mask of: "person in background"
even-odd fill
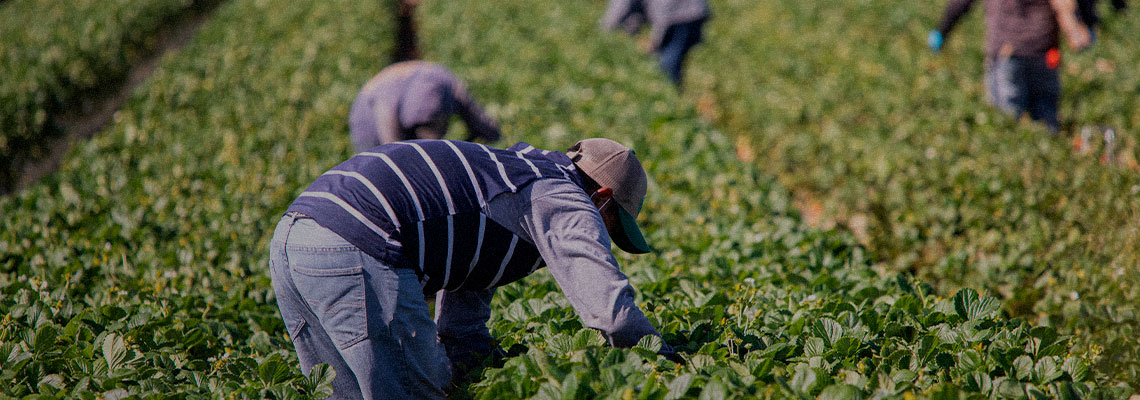
[[[447,132],[451,116],[457,113],[466,124],[468,131],[468,141],[480,138],[490,141],[498,140],[500,133],[498,126],[468,94],[464,83],[446,68],[438,64],[422,61],[407,61],[390,65],[382,70],[363,87],[352,104],[349,119],[350,134],[356,151],[361,152],[381,144],[410,139],[441,139]]]
[[[1059,33],[1063,31],[1072,49],[1080,50],[1091,44],[1089,29],[1078,20],[1076,0],[985,0],[985,84],[989,101],[1002,111],[1016,118],[1027,112],[1033,120],[1043,122],[1054,135],[1059,131],[1060,125],[1057,113],[1060,96],[1060,80],[1057,68],[1060,64]],[[976,0],[950,0],[938,27],[928,35],[928,46],[937,53],[956,24]]]
[[[334,398],[408,399],[442,398],[451,376],[459,376],[500,350],[486,325],[495,288],[523,278],[545,265],[585,326],[599,330],[612,346],[632,347],[645,335],[660,336],[634,301],[634,291],[611,252],[611,242],[631,254],[651,251],[635,221],[647,191],[647,175],[632,150],[612,140],[595,138],[579,141],[565,153],[537,149],[523,142],[504,150],[469,142],[442,140],[408,140],[382,145],[358,154],[318,177],[289,207],[277,225],[270,247],[271,279],[281,314],[305,375],[319,362],[335,367]],[[424,294],[436,294],[436,319],[430,318]],[[671,361],[679,358],[667,343],[659,352]]]
[[[647,21],[650,27],[650,47],[658,55],[661,68],[675,85],[680,87],[682,80],[682,70],[686,56],[691,48],[702,41],[702,27],[710,15],[709,8],[705,0],[610,0],[602,21],[603,27],[610,30],[621,29],[631,34],[636,34]]]

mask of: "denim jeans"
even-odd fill
[[[680,86],[682,79],[682,69],[685,58],[690,49],[702,41],[702,30],[704,19],[690,22],[669,26],[664,35],[660,49],[658,50],[661,68],[676,86]]]
[[[284,322],[296,349],[303,373],[307,375],[315,364],[326,363],[336,369],[333,399],[375,399],[442,398],[450,379],[447,360],[437,338],[436,327],[431,317],[415,272],[409,269],[395,269],[366,254],[336,234],[306,217],[291,213],[282,218],[276,228],[270,247],[270,265],[273,287]]]
[[[1060,95],[1060,81],[1058,71],[1047,66],[1044,55],[1035,57],[1026,57],[1016,56],[987,59],[985,67],[985,77],[988,100],[1002,111],[1016,118],[1027,112],[1033,120],[1043,122],[1054,134],[1059,130],[1058,107]]]

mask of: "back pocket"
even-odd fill
[[[358,343],[367,336],[367,317],[364,275],[359,251],[315,254],[297,254],[290,252],[289,256],[292,263],[292,276],[295,284],[302,297],[317,316],[323,328],[339,348],[343,349]]]

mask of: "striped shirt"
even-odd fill
[[[537,149],[523,142],[504,150],[468,142],[441,140],[411,140],[382,145],[360,153],[321,175],[287,209],[307,215],[372,256],[398,268],[415,268],[420,275],[424,291],[492,288],[519,280],[545,265],[535,245],[488,218],[483,210],[489,200],[502,193],[515,192],[534,180],[542,178],[567,179],[582,186],[571,160],[563,153]]]

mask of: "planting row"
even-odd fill
[[[223,5],[186,48],[164,62],[117,116],[111,128],[69,154],[60,172],[18,194],[0,200],[0,323],[0,397],[20,397],[34,393],[66,398],[161,398],[174,393],[188,397],[287,398],[328,393],[332,370],[302,377],[273,298],[267,271],[267,242],[276,218],[305,183],[349,154],[346,116],[350,102],[362,83],[381,66],[391,44],[387,13],[374,1],[298,2],[274,0],[238,0]]]
[[[1062,68],[1063,96],[1060,109],[1066,127],[1057,139],[1035,124],[1014,122],[983,101],[981,7],[965,22],[940,55],[929,52],[924,35],[935,25],[939,10],[922,4],[879,4],[856,1],[826,3],[724,0],[713,3],[723,17],[711,23],[706,44],[695,52],[688,97],[719,125],[739,138],[756,165],[776,176],[795,193],[798,205],[825,226],[833,222],[856,233],[891,271],[912,271],[934,285],[940,295],[951,296],[959,287],[973,287],[1003,299],[1007,313],[1077,336],[1077,348],[1098,355],[1098,365],[1119,382],[1140,382],[1140,346],[1136,303],[1140,300],[1140,237],[1135,228],[1140,182],[1135,161],[1140,115],[1135,93],[1140,92],[1140,76],[1127,66],[1140,62],[1135,50],[1140,43],[1128,30],[1139,19],[1135,13],[1107,18],[1095,47],[1083,53],[1065,53]],[[1090,156],[1073,151],[1071,141],[1087,128],[1092,132]],[[1101,134],[1106,126],[1116,129],[1115,147],[1106,150]]]
[[[0,9],[0,74],[6,78],[0,82],[0,154],[4,154],[0,169],[0,189],[9,190],[14,183],[19,163],[44,156],[46,141],[63,133],[61,114],[83,112],[94,107],[91,98],[101,96],[126,80],[130,67],[141,59],[158,51],[157,39],[160,32],[190,14],[203,12],[221,0],[172,0],[150,1],[128,0],[100,1],[88,0],[63,2],[39,0],[15,0]]]
[[[735,141],[705,122],[629,38],[598,31],[602,2],[510,1],[487,4],[428,1],[419,14],[425,57],[447,64],[471,82],[472,90],[501,118],[507,136],[558,149],[581,137],[604,136],[632,144],[653,179],[646,202],[645,227],[656,254],[643,256],[618,255],[650,319],[688,362],[679,366],[654,355],[658,342],[646,339],[635,349],[612,349],[594,332],[583,328],[550,276],[542,272],[523,285],[503,287],[497,295],[490,327],[509,355],[504,365],[486,369],[464,396],[483,398],[802,398],[818,396],[837,398],[928,396],[940,394],[993,397],[1056,396],[1090,397],[1125,395],[1094,383],[1097,376],[1084,354],[1068,353],[1068,338],[1057,335],[1055,330],[1000,316],[997,299],[968,290],[940,297],[927,285],[878,267],[851,235],[810,229],[793,209],[794,197],[754,165],[737,161]]]

